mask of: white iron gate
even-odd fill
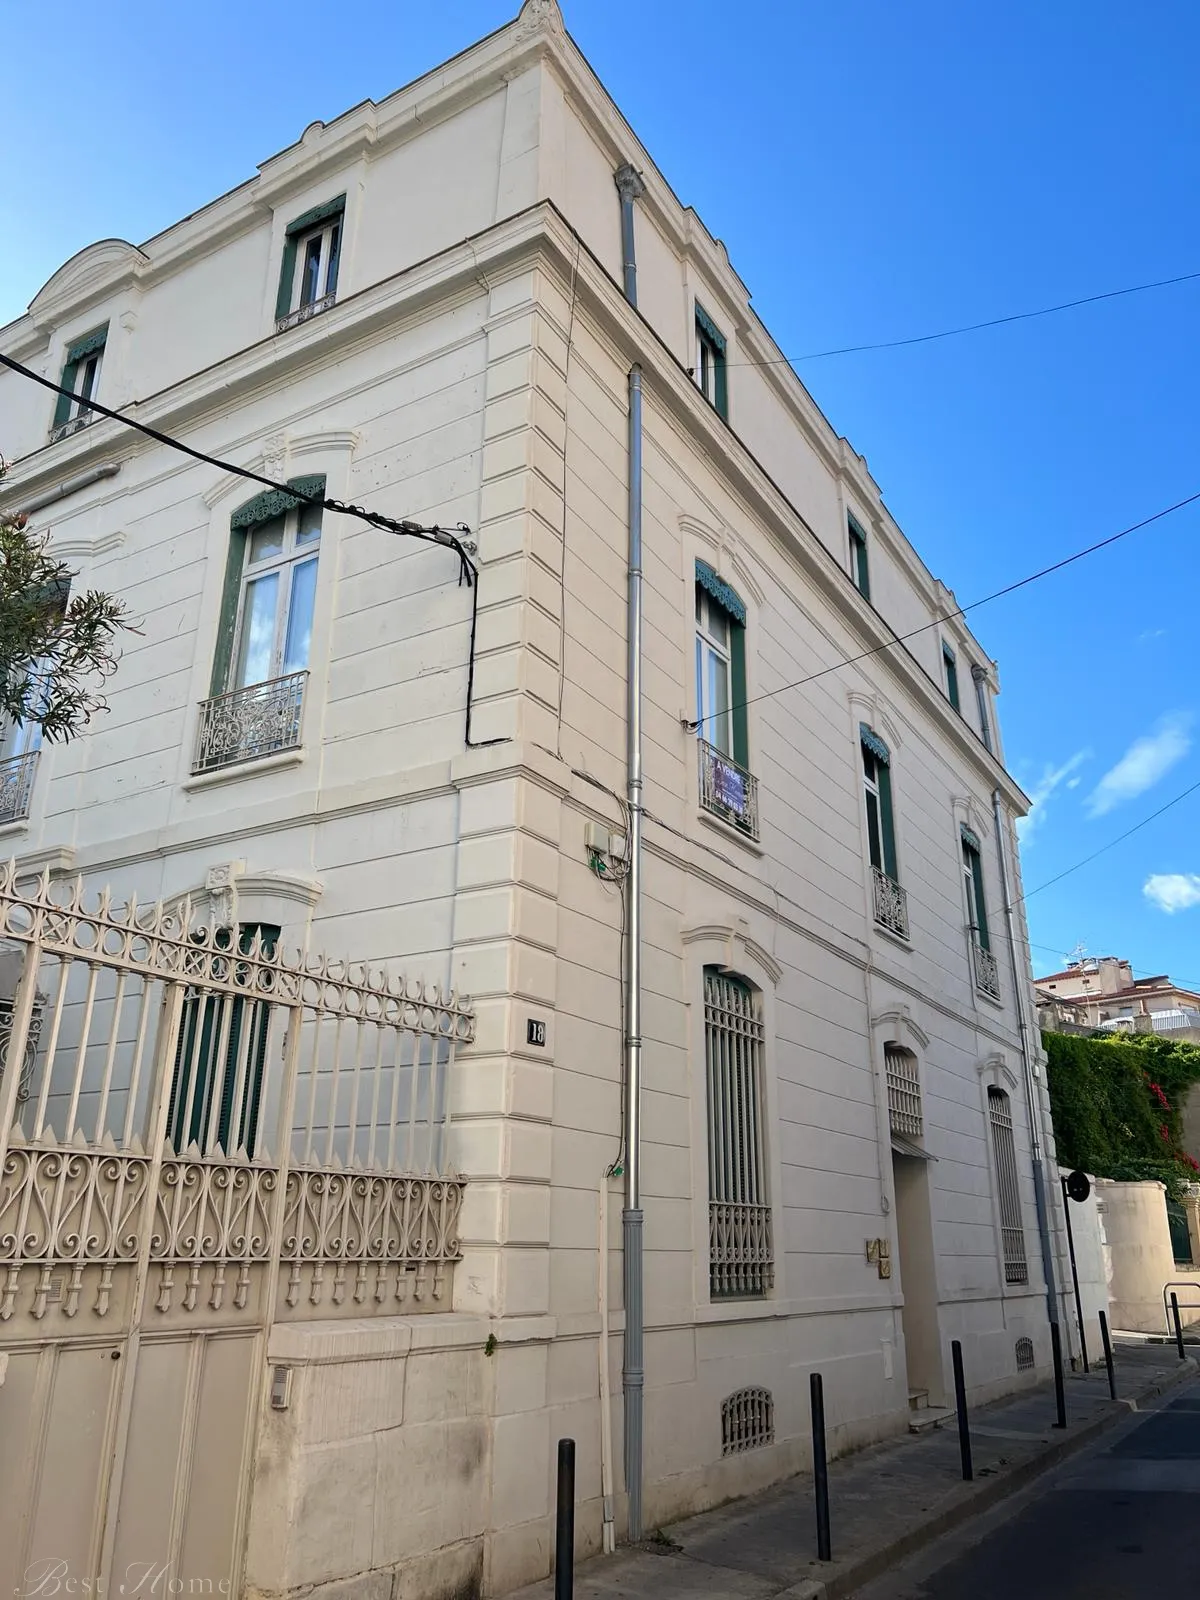
[[[195,926],[189,906],[114,909],[107,891],[89,909],[81,883],[61,894],[45,876],[31,894],[18,893],[13,863],[0,878],[0,1593],[120,1593],[193,1593],[236,1593],[257,1415],[263,1394],[265,1339],[275,1319],[379,1315],[446,1305],[464,1185],[445,1169],[448,1073],[455,1043],[472,1037],[470,1004],[433,987],[407,985],[341,962],[283,959],[270,928]]]

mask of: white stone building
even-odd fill
[[[630,367],[641,369],[644,574],[641,1171],[645,1251],[644,1527],[778,1479],[808,1459],[808,1373],[822,1372],[834,1450],[904,1429],[912,1406],[944,1402],[953,1337],[980,1399],[1028,1381],[1050,1349],[1031,1155],[1049,1130],[1038,1061],[1028,1079],[1044,1128],[1031,1130],[1021,1027],[1030,964],[1019,902],[1011,960],[999,850],[1016,873],[1012,821],[1026,800],[1003,766],[994,667],[906,539],[856,450],[834,433],[758,319],[723,247],[675,196],[568,36],[553,0],[529,0],[513,23],[377,105],[367,101],[263,163],[254,178],[141,246],[106,239],[69,260],[0,337],[0,351],[81,396],[60,404],[17,372],[0,372],[3,505],[27,508],[80,578],[124,597],[137,620],[103,717],[66,749],[13,734],[0,836],[19,864],[144,903],[196,895],[216,926],[376,963],[472,996],[472,1022],[449,1070],[449,1138],[441,1168],[465,1178],[458,1252],[443,1247],[438,1294],[404,1304],[325,1292],[319,1251],[303,1296],[178,1301],[151,1240],[117,1354],[184,1350],[192,1400],[139,1455],[143,1379],[81,1395],[125,1444],[76,1467],[68,1361],[103,1348],[95,1306],[70,1320],[54,1289],[70,1258],[47,1247],[0,1329],[11,1376],[0,1392],[0,1436],[62,1437],[72,1446],[0,1496],[0,1575],[72,1538],[73,1562],[103,1575],[139,1554],[261,1594],[411,1595],[498,1594],[549,1570],[556,1439],[578,1440],[580,1548],[626,1530],[622,1430],[623,935],[629,923],[626,686]],[[94,413],[90,400],[275,481],[400,518],[473,530],[479,588],[462,585],[455,553],[281,498]],[[167,1035],[157,1136],[208,1173],[229,1153],[236,1114],[180,1077],[183,1046]],[[623,291],[622,202],[613,174],[626,165],[636,264],[636,307]],[[30,1140],[38,1077],[1,1104]],[[258,1101],[239,1077],[243,1160],[253,1160]],[[200,1294],[240,1256],[198,1249]],[[174,1015],[200,1062],[197,988]],[[232,1491],[212,1506],[195,1490],[220,1468]],[[435,1159],[396,1157],[389,1171],[437,1172]],[[26,992],[45,1044],[51,1004]]]

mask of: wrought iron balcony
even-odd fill
[[[306,670],[213,697],[201,705],[193,772],[202,773],[271,754],[294,749],[300,746]]]
[[[38,751],[33,751],[0,762],[0,825],[25,818],[28,814],[38,758]]]
[[[332,307],[336,302],[336,293],[331,293],[300,306],[276,320],[276,333],[283,332],[306,321]]]
[[[906,940],[909,938],[909,923],[906,891],[886,873],[879,868],[872,866],[874,919],[878,925]]]
[[[707,742],[699,740],[699,765],[700,801],[704,809],[730,823],[756,841],[759,837],[758,780],[747,770]]]
[[[97,420],[98,414],[87,408],[81,408],[78,413],[63,423],[54,427],[51,432],[51,442],[57,442],[79,431]]]
[[[1000,1000],[1000,989],[998,963],[994,955],[982,946],[976,932],[972,929],[971,938],[972,960],[975,984],[979,991],[996,1000]]]

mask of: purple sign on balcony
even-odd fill
[[[714,760],[712,777],[714,798],[739,816],[745,812],[747,803],[746,782],[744,774],[718,758]]]

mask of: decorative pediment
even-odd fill
[[[53,321],[74,302],[87,299],[102,290],[107,291],[134,277],[149,264],[149,257],[134,245],[119,239],[104,239],[81,250],[54,273],[29,305],[29,315],[38,323]]]
[[[1015,1092],[1019,1085],[1019,1079],[1008,1065],[1003,1055],[998,1052],[993,1052],[977,1063],[977,1072],[981,1080],[990,1086],[1006,1089],[1010,1093]]]
[[[732,972],[745,972],[748,962],[752,969],[746,976],[755,976],[753,968],[757,967],[773,986],[777,986],[782,976],[783,968],[774,956],[750,936],[746,921],[740,918],[736,924],[723,923],[699,925],[684,929],[681,936],[684,946],[703,944],[722,947],[719,964]]]
[[[871,1017],[871,1028],[878,1030],[888,1030],[891,1036],[901,1043],[908,1039],[914,1041],[922,1051],[927,1050],[930,1042],[929,1037],[923,1029],[912,1017],[910,1009],[907,1005],[900,1005],[880,1011]]]

